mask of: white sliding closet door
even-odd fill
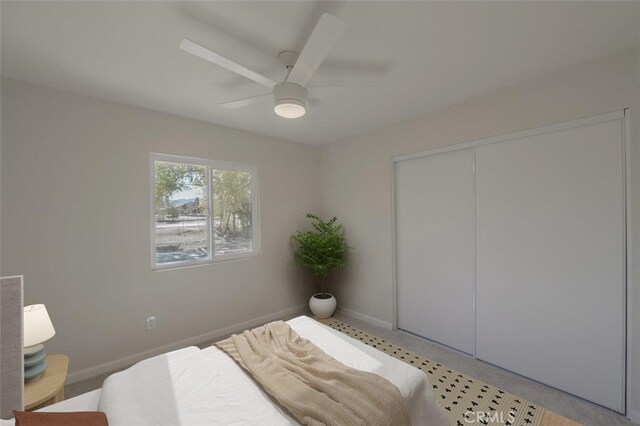
[[[476,147],[477,275],[477,357],[492,363],[618,411],[624,411],[625,273],[625,258],[623,120],[615,120]]]
[[[398,327],[470,354],[474,353],[474,187],[473,167],[474,154],[471,148],[396,162],[395,167],[396,227],[396,255],[398,295]]]

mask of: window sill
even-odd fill
[[[253,259],[260,257],[260,253],[256,251],[253,251],[249,253],[233,254],[217,255],[214,259],[198,260],[183,262],[169,263],[152,266],[151,271],[156,272],[169,271],[183,269],[212,265],[237,261]]]

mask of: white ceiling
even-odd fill
[[[269,2],[1,2],[1,75],[73,92],[172,113],[301,142],[321,144],[389,124],[561,68],[619,51],[640,42],[640,2]],[[335,94],[311,105],[305,118],[290,121],[276,116],[269,102],[229,111],[218,103],[270,92],[262,86],[177,49],[180,41],[185,36],[276,80],[284,79],[284,70],[275,57],[280,50],[300,50],[323,11],[331,13],[347,21],[347,29],[309,84],[314,85],[369,85],[381,87],[354,94]]]

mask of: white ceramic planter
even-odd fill
[[[324,319],[328,318],[332,316],[336,309],[337,302],[335,297],[327,293],[323,294],[331,296],[325,299],[317,298],[323,293],[317,293],[312,296],[309,302],[309,306],[311,311],[316,318],[320,319]]]

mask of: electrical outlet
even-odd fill
[[[155,316],[151,316],[146,318],[146,330],[151,330],[156,328],[156,318]]]

